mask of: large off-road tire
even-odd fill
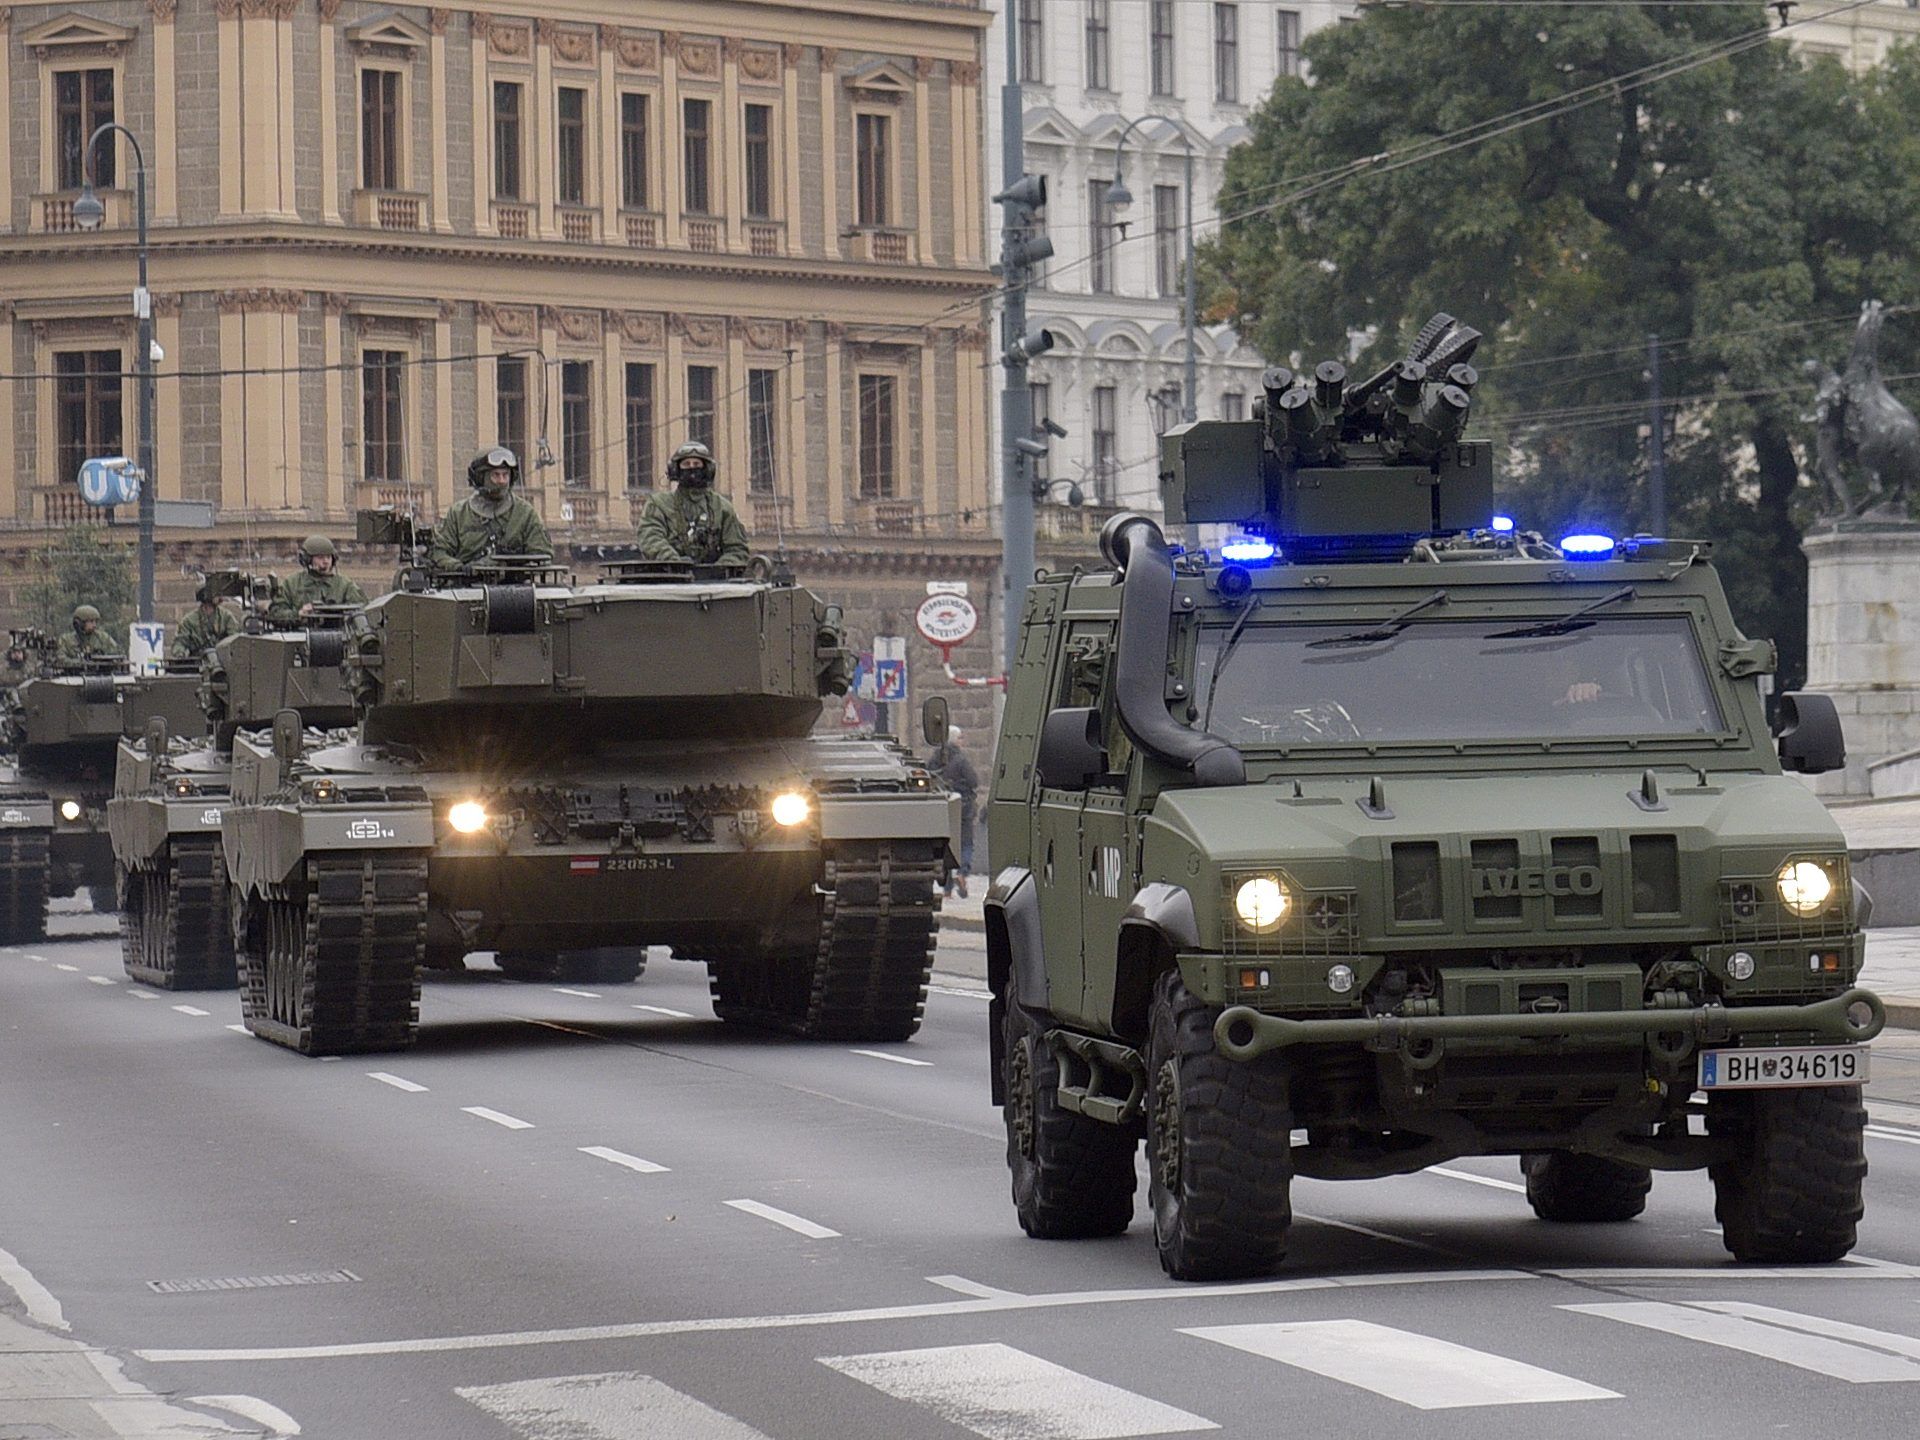
[[[1291,1143],[1292,1117],[1286,1068],[1275,1055],[1247,1063],[1229,1060],[1216,1050],[1212,1028],[1218,1012],[1189,994],[1177,971],[1170,971],[1155,984],[1150,1013],[1147,1157],[1156,1244],[1163,1268],[1175,1280],[1213,1281],[1269,1275],[1283,1260],[1290,1223]]]
[[[1127,1229],[1134,1210],[1136,1137],[1131,1129],[1102,1123],[1058,1106],[1059,1061],[1044,1041],[1045,1025],[1021,1007],[1010,986],[1005,1009],[1004,1115],[1013,1202],[1023,1231],[1038,1239],[1071,1239],[1115,1235]]]
[[[41,830],[0,831],[0,944],[15,945],[37,943],[46,937],[49,871],[48,832]]]
[[[1717,1093],[1709,1096],[1708,1132],[1729,1144],[1729,1154],[1709,1167],[1724,1245],[1738,1261],[1763,1263],[1826,1263],[1844,1258],[1856,1243],[1857,1224],[1864,1214],[1862,1191],[1868,1168],[1864,1150],[1865,1106],[1859,1086],[1833,1086]]]
[[[240,984],[231,928],[225,862],[219,836],[174,836],[154,867],[135,872],[121,871],[118,882],[124,964],[130,978],[168,990],[231,989]]]
[[[417,1038],[421,959],[426,917],[426,858],[423,852],[383,851],[366,854],[311,854],[280,894],[248,900],[237,921],[243,972],[243,1013],[248,1030],[259,1037],[310,1056],[401,1050]]]
[[[1529,1153],[1522,1162],[1527,1198],[1536,1215],[1545,1221],[1571,1223],[1612,1223],[1628,1221],[1644,1212],[1652,1183],[1651,1169],[1607,1158],[1562,1151]]]

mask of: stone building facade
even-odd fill
[[[1000,550],[991,533],[981,75],[985,14],[972,3],[876,0],[786,6],[770,0],[514,0],[507,10],[323,0],[73,0],[0,9],[0,592],[19,579],[49,532],[84,517],[73,475],[85,454],[136,452],[137,388],[133,377],[134,149],[116,136],[98,147],[103,228],[84,234],[73,221],[89,133],[108,119],[128,127],[145,151],[157,346],[156,495],[211,504],[213,529],[162,531],[162,601],[185,602],[185,567],[285,557],[309,530],[349,536],[355,507],[395,503],[432,519],[464,492],[467,458],[497,441],[522,452],[526,490],[561,543],[624,538],[677,443],[704,438],[759,549],[785,548],[802,580],[846,605],[856,640],[909,622],[929,580],[960,580],[990,610]],[[992,617],[956,662],[986,672]],[[391,562],[349,548],[348,568],[377,582]],[[916,644],[915,679],[938,677],[937,653]]]

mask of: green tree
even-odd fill
[[[54,543],[36,550],[33,555],[35,578],[24,588],[22,599],[28,623],[56,637],[67,632],[74,607],[91,603],[102,613],[102,629],[123,644],[134,604],[133,550],[130,545],[108,540],[102,527],[78,523],[66,529]]]
[[[1227,223],[1202,260],[1211,306],[1277,361],[1342,355],[1363,335],[1360,369],[1395,358],[1427,315],[1443,309],[1485,331],[1476,425],[1507,441],[1501,502],[1530,528],[1642,529],[1647,517],[1646,337],[1662,337],[1669,532],[1715,539],[1742,625],[1779,640],[1789,683],[1804,675],[1805,575],[1798,537],[1823,500],[1802,473],[1810,444],[1808,358],[1843,356],[1860,301],[1873,295],[1896,307],[1920,301],[1920,60],[1910,48],[1858,78],[1826,59],[1808,63],[1775,40],[1639,88],[1603,87],[1589,104],[1396,170],[1381,162],[1301,199]],[[1332,167],[1428,141],[1765,27],[1767,11],[1752,7],[1382,9],[1308,40],[1313,85],[1283,78],[1253,119],[1253,141],[1230,157],[1219,205],[1226,217],[1287,197]],[[1892,322],[1882,360],[1889,374],[1913,368],[1916,329]]]

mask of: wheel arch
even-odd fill
[[[1050,992],[1044,954],[1038,895],[1031,871],[1012,865],[997,873],[983,904],[987,957],[987,982],[990,995],[990,1078],[993,1103],[1004,1104],[1005,1008],[1010,983],[1026,1011],[1042,1014],[1050,1012]]]
[[[1110,1019],[1113,1033],[1127,1040],[1144,1043],[1153,986],[1160,976],[1175,966],[1179,951],[1200,949],[1200,939],[1191,896],[1186,888],[1157,881],[1139,889],[1120,924],[1116,945],[1113,1009]]]

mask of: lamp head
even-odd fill
[[[72,204],[72,218],[77,227],[86,231],[96,231],[102,226],[105,216],[105,207],[89,180]]]
[[[1134,198],[1124,182],[1124,178],[1117,176],[1109,186],[1106,193],[1106,204],[1112,210],[1118,212],[1127,210],[1131,206]]]

